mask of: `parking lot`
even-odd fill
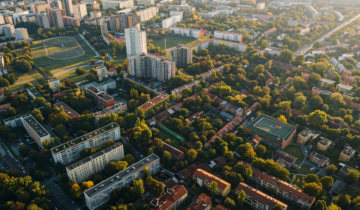
[[[70,196],[64,192],[63,189],[62,189],[53,182],[49,182],[51,183],[45,184],[46,189],[51,190],[53,193],[55,200],[59,203],[65,205],[67,209],[76,210],[80,210],[80,208],[77,203],[74,202],[72,198],[68,197]],[[54,204],[56,204],[55,202]],[[62,207],[61,209],[63,209]],[[58,208],[59,210],[59,207]]]

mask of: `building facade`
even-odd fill
[[[202,187],[206,187],[210,192],[211,190],[211,182],[213,181],[217,182],[217,191],[216,193],[217,195],[226,196],[230,193],[231,188],[231,184],[209,173],[201,169],[197,169],[192,176],[193,179],[195,183]]]
[[[141,54],[143,55],[135,56],[128,58],[128,63],[129,75],[132,75],[140,78],[145,77],[143,78],[148,78],[155,79],[161,82],[167,82],[169,81],[171,77],[176,76],[175,67],[175,62],[169,61],[162,57],[158,57],[154,55],[148,54]]]
[[[94,173],[98,173],[104,170],[107,164],[111,161],[118,161],[124,159],[124,151],[122,143],[117,143],[104,149],[79,161],[70,165],[66,167],[67,174],[70,181],[73,180],[79,184],[86,180],[90,179],[90,175]]]
[[[147,52],[147,45],[146,32],[144,31],[140,31],[134,28],[124,29],[125,34],[126,48],[127,54],[127,58],[129,58],[133,56],[138,56],[144,53],[146,54]]]
[[[154,17],[155,17],[158,12],[158,8],[154,6],[155,7],[149,7],[142,10],[137,11],[136,14],[137,15],[140,17],[140,21],[142,22],[150,19]]]
[[[96,105],[98,109],[102,110],[103,109],[113,106],[115,103],[114,98],[109,95],[104,91],[100,90],[100,89],[93,86],[92,86],[85,88],[87,89],[86,91],[88,95],[92,98]]]
[[[42,12],[40,13],[36,13],[36,19],[37,25],[38,25],[42,28],[50,28],[50,24],[48,16],[46,13],[47,12]]]
[[[14,32],[16,40],[24,40],[29,38],[28,32],[26,28],[18,28],[14,30]]]
[[[66,13],[66,16],[73,16],[73,7],[72,0],[64,0],[64,4]]]
[[[155,3],[155,1],[153,0],[135,0],[136,4],[139,5],[154,5]]]
[[[175,62],[177,68],[182,68],[186,67],[187,63],[192,62],[192,51],[193,51],[191,47],[185,46],[182,44],[178,44],[177,46],[170,48],[166,49],[166,59],[171,61]]]
[[[332,142],[332,141],[323,137],[320,137],[320,139],[317,144],[317,149],[321,151],[325,151],[331,146]]]
[[[49,20],[50,26],[55,27],[64,27],[63,17],[65,14],[65,10],[59,9],[47,9],[47,13]]]
[[[79,19],[72,17],[67,16],[63,16],[63,19],[64,25],[69,25],[75,27],[80,27],[80,19]]]
[[[216,31],[214,33],[214,38],[228,41],[236,42],[241,43],[242,41],[242,34],[232,33],[230,32]]]
[[[14,25],[11,25],[9,24],[3,27],[3,29],[4,33],[6,38],[11,39],[15,37],[14,30],[15,32],[15,28]]]
[[[126,169],[119,172],[89,189],[84,192],[85,202],[86,200],[86,206],[91,210],[95,209],[103,205],[110,200],[111,196],[111,191],[117,188],[120,189],[129,184],[131,184],[134,179],[143,178],[144,174],[143,172],[145,168],[148,168],[150,177],[160,171],[160,161],[159,157],[154,154],[152,154],[134,164],[130,166]]]
[[[87,17],[87,12],[86,3],[80,3],[78,4],[77,4],[73,6],[73,10],[74,18],[82,20],[84,20],[85,17]]]
[[[60,88],[61,84],[59,79],[58,78],[55,78],[48,80],[49,88],[54,92]]]
[[[206,31],[201,29],[187,28],[173,26],[171,27],[170,28],[170,33],[174,35],[178,35],[190,37],[197,39],[201,39]]]
[[[140,16],[137,15],[132,13],[128,13],[126,14],[121,14],[111,15],[110,20],[110,27],[112,31],[117,31],[124,32],[125,29],[130,28],[139,23],[140,23]]]
[[[344,148],[340,154],[339,159],[339,160],[347,163],[352,158],[355,156],[356,151],[354,149],[347,147],[348,148]]]
[[[134,0],[104,0],[102,1],[103,7],[102,9],[105,10],[109,8],[115,8],[119,9],[124,8],[134,7]]]
[[[106,78],[108,78],[108,73],[106,67],[103,65],[96,67],[96,69],[99,82],[100,81]]]
[[[149,210],[168,210],[179,209],[180,205],[185,201],[188,195],[188,191],[186,189],[183,185],[175,185],[175,186],[171,188],[167,188],[166,191],[161,197],[153,199],[150,203],[150,206],[146,209]]]
[[[117,140],[121,139],[120,126],[116,123],[110,123],[110,124],[91,132],[60,145],[51,149],[52,156],[55,162],[59,162],[63,164],[63,165],[67,165],[71,163],[80,159],[81,158],[80,153],[84,148],[92,148],[102,146],[108,139]]]

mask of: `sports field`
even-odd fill
[[[152,43],[155,47],[159,47],[158,46],[162,49],[160,50],[165,50],[165,38],[166,40],[166,49],[169,48],[176,46],[179,44],[186,44],[195,40],[194,38],[177,35],[167,35],[163,38],[159,39]]]
[[[276,136],[282,139],[284,139],[288,136],[293,132],[293,129],[291,128],[278,123],[270,119],[266,118],[262,118],[257,122],[256,122],[253,126],[264,131]]]
[[[57,38],[52,38],[41,41],[43,45],[45,50],[46,56],[52,59],[60,60],[76,58],[84,54],[85,53],[81,46],[74,37],[55,37]]]

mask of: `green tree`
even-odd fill
[[[37,97],[33,99],[32,104],[37,107],[43,106],[46,102],[46,100],[42,97]]]
[[[315,197],[319,196],[322,190],[322,187],[317,184],[313,182],[311,183],[306,183],[303,185],[303,189],[305,193],[311,196],[315,196]]]
[[[252,169],[250,167],[246,169],[246,178],[248,182],[251,180],[253,173]]]
[[[171,168],[172,166],[172,159],[171,155],[168,151],[164,151],[162,155],[162,160],[166,168]]]
[[[329,164],[331,165],[327,165],[325,169],[326,173],[329,175],[333,174],[339,169],[333,164]]]
[[[330,176],[325,176],[321,178],[320,182],[321,182],[324,189],[328,191],[329,190],[330,190],[334,183],[334,181],[332,177]]]
[[[258,157],[262,157],[266,152],[266,147],[262,145],[258,145],[255,149],[255,151]]]
[[[154,138],[152,141],[152,145],[154,145],[156,149],[157,147],[158,149],[163,147],[163,141],[162,140],[158,138]]]
[[[39,109],[35,109],[33,110],[32,110],[31,114],[37,121],[41,122],[45,119],[44,118],[40,110]]]
[[[7,47],[12,50],[15,50],[15,44],[14,46],[13,42],[9,41],[7,43]]]
[[[264,49],[268,47],[269,46],[269,42],[268,41],[264,39],[263,41],[262,39],[261,45],[261,49]]]
[[[346,210],[344,209],[349,209],[351,204],[351,196],[346,194],[341,194],[339,195],[334,197],[333,202],[340,207],[340,208]]]
[[[26,145],[23,145],[19,147],[19,153],[20,153],[22,157],[27,157],[29,153],[29,150]]]
[[[314,207],[314,210],[326,210],[326,201],[324,200],[317,200]]]
[[[81,190],[84,191],[85,191],[89,189],[94,186],[94,182],[92,181],[84,181],[81,185]]]
[[[137,196],[141,198],[143,195],[145,191],[143,186],[143,182],[142,179],[138,179],[140,180],[133,180],[133,185],[137,194]]]
[[[186,156],[185,156],[189,163],[190,164],[192,164],[195,160],[197,158],[198,152],[194,149],[189,149],[186,154]]]
[[[294,53],[287,49],[283,49],[280,54],[279,57],[280,61],[284,62],[285,63],[290,63],[292,61]]]
[[[129,164],[127,165],[131,165],[135,163],[135,159],[132,154],[128,154],[124,156],[123,161],[125,161]]]
[[[243,206],[246,196],[245,192],[242,190],[241,190],[237,198],[238,205],[241,207]]]
[[[283,210],[284,208],[279,204],[275,204],[272,209],[273,210]]]
[[[81,75],[82,75],[86,74],[86,70],[84,68],[80,67],[78,68],[77,68],[75,73],[80,76]]]
[[[150,172],[148,167],[147,167],[145,168],[144,169],[144,174],[145,180],[148,176],[149,178]]]
[[[360,173],[358,170],[352,169],[348,169],[348,174],[344,177],[344,181],[349,184],[357,183],[359,181]]]
[[[341,210],[341,208],[335,204],[333,203],[327,207],[327,210]]]
[[[224,206],[230,208],[231,209],[235,209],[236,205],[235,201],[228,197],[227,197],[224,202]]]
[[[217,184],[218,186],[217,182],[213,181],[210,183],[211,191],[212,198],[215,198],[217,191]]]
[[[322,98],[318,95],[313,95],[310,100],[309,105],[314,109],[316,109],[317,106],[322,104],[323,102]]]
[[[127,168],[128,167],[128,163],[125,161],[118,161],[117,163],[116,161],[115,168],[118,172],[119,172]]]
[[[313,112],[308,115],[307,120],[307,122],[313,125],[318,128],[319,127],[322,125],[323,125],[327,123],[327,115],[324,111],[318,110],[317,110]]]

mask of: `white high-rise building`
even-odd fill
[[[87,11],[86,4],[84,3],[80,3],[73,6],[73,13],[75,18],[78,19],[83,20],[86,16],[87,18]]]
[[[124,30],[125,34],[126,48],[127,54],[127,58],[140,55],[143,53],[147,54],[147,49],[146,32],[144,31],[139,31],[135,28],[129,28]]]
[[[62,9],[62,4],[61,0],[54,0],[54,6],[60,9]]]
[[[29,38],[28,32],[26,28],[18,28],[13,32],[15,32],[15,36],[16,40],[24,40]]]

